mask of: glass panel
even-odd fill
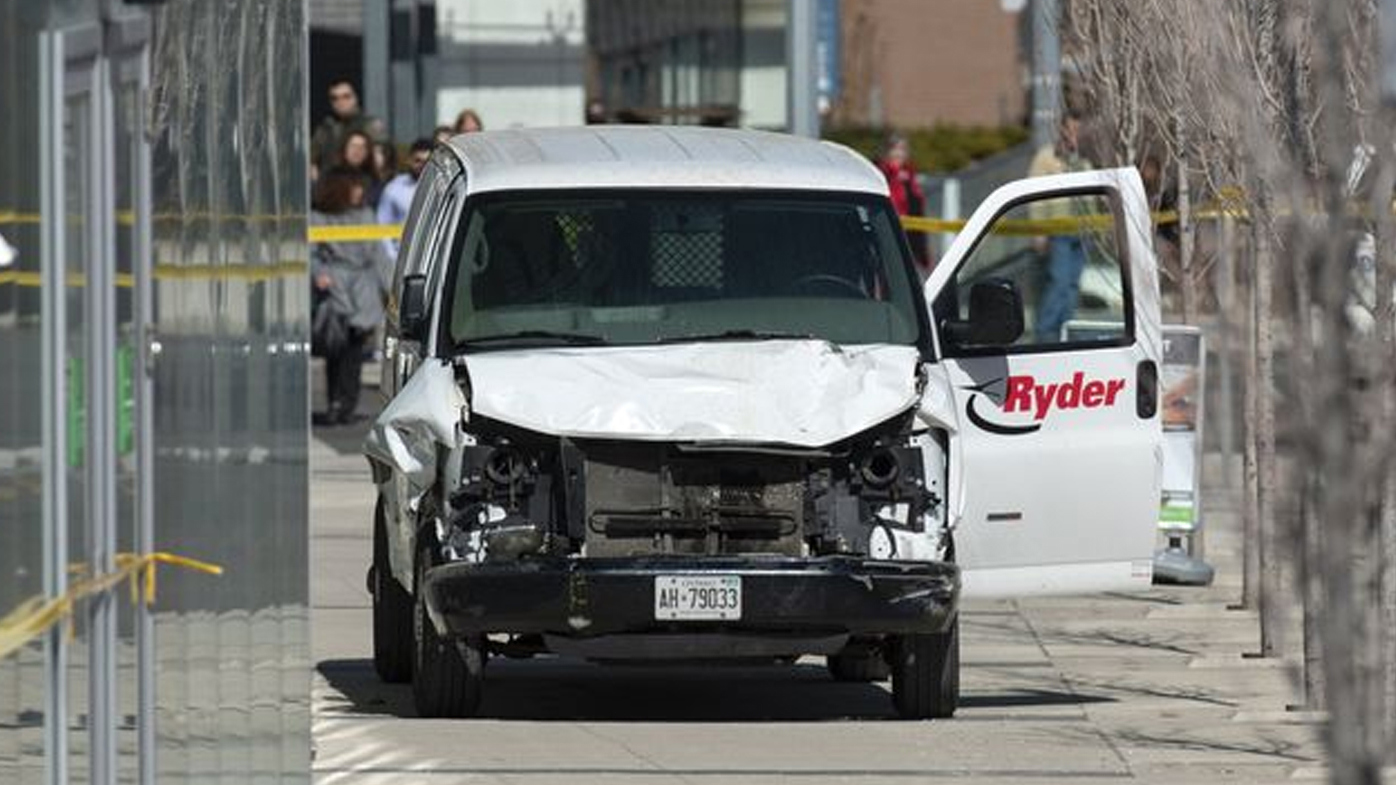
[[[898,226],[885,201],[857,196],[797,197],[782,193],[604,193],[575,195],[509,194],[479,198],[462,223],[451,315],[451,338],[467,347],[482,348],[521,332],[550,332],[558,342],[643,343],[754,335],[822,338],[840,344],[914,344],[919,335],[914,278],[902,249]],[[550,336],[515,336],[545,342]]]
[[[117,354],[115,358],[116,424],[115,428],[117,528],[117,552],[138,551],[136,507],[138,472],[136,448],[135,369],[136,333],[135,265],[137,249],[136,211],[141,204],[136,169],[140,127],[139,87],[134,81],[116,83],[113,93],[114,158],[112,164],[115,186],[115,309]],[[135,606],[124,596],[117,603],[118,642],[115,654],[118,673],[117,711],[118,777],[129,780],[137,776],[135,725],[138,707]]]
[[[86,269],[92,253],[89,201],[93,111],[90,93],[82,93],[65,97],[63,114],[62,161],[65,214],[64,219],[65,322],[66,388],[63,412],[67,433],[66,487],[69,582],[91,575],[91,565],[87,563],[87,478],[88,459],[87,410],[88,376],[85,369],[88,352],[87,330]],[[74,633],[69,642],[68,701],[69,709],[70,781],[87,781],[88,637],[83,613],[75,613]]]
[[[1110,198],[1104,194],[1078,194],[1037,199],[1016,205],[996,220],[956,273],[953,283],[940,295],[935,308],[938,321],[970,321],[971,291],[976,284],[1007,281],[1017,288],[1024,304],[1024,332],[1017,346],[1116,344],[1129,335],[1128,306],[1118,225]]]
[[[303,3],[228,2],[154,5],[150,104],[144,130],[151,144],[154,284],[153,321],[163,350],[151,369],[155,547],[219,564],[225,572],[219,577],[175,569],[161,571],[156,609],[156,761],[160,783],[289,782],[308,780],[309,754],[307,604],[307,358],[310,288],[306,236],[307,155],[305,137]]]
[[[87,519],[86,362],[94,357],[83,342],[91,323],[83,274],[92,258],[92,154],[113,149],[114,160],[101,162],[116,186],[116,215],[116,315],[117,345],[133,347],[134,301],[124,276],[140,264],[123,211],[134,206],[131,149],[137,129],[152,142],[151,188],[158,218],[154,238],[156,322],[167,351],[156,369],[156,546],[222,564],[223,577],[162,570],[157,601],[157,770],[162,782],[306,781],[309,763],[306,513],[306,359],[309,289],[306,265],[303,5],[249,0],[112,9],[95,2],[40,3],[0,1],[0,236],[20,251],[13,264],[0,263],[0,368],[0,477],[0,615],[42,588],[42,455],[40,374],[39,149],[52,140],[55,176],[67,190],[53,217],[68,245],[55,262],[66,276],[63,290],[52,295],[67,307],[59,371],[70,377],[70,394],[51,403],[70,429],[67,502],[70,563],[85,562]],[[159,111],[136,113],[131,88],[112,84],[115,138],[94,145],[95,116],[86,91],[69,99],[42,141],[38,95],[39,31],[130,14],[153,16],[151,94]],[[0,782],[39,782],[44,770],[42,649],[32,646],[0,661]],[[69,689],[70,782],[87,780],[87,636],[79,617],[64,685]],[[120,548],[130,548],[134,523],[127,394],[116,392]],[[130,604],[123,585],[117,595],[121,636],[119,712],[131,712]],[[131,781],[131,732],[118,734],[122,781]],[[69,87],[87,88],[75,63],[69,63]],[[121,55],[107,50],[110,65],[121,66]],[[111,42],[99,34],[82,43]]]
[[[39,57],[37,40],[50,9],[44,3],[0,2],[0,108],[0,287],[0,431],[0,618],[43,592],[43,404],[40,388],[42,376],[40,205],[39,174]],[[0,661],[0,783],[23,785],[41,782],[44,772],[43,712],[47,698],[42,640],[35,640]]]

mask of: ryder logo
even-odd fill
[[[1006,379],[996,379],[983,384],[967,386],[963,388],[974,393],[967,404],[966,412],[969,420],[982,430],[1002,435],[1021,435],[1036,432],[1053,409],[1101,408],[1113,406],[1126,383],[1125,379],[1086,380],[1084,372],[1076,372],[1068,381],[1053,383],[1040,383],[1032,375],[1011,375]],[[991,397],[1005,414],[1016,414],[1030,416],[1032,422],[1017,424],[1005,424],[986,419],[975,407],[981,394]],[[1001,398],[990,393],[989,388],[1004,382],[1004,391]]]

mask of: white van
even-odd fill
[[[477,711],[489,656],[551,653],[603,661],[775,660],[822,654],[837,680],[891,679],[894,704],[904,718],[949,717],[958,705],[958,602],[961,597],[1141,589],[1150,584],[1160,460],[1157,371],[1160,341],[1156,270],[1144,193],[1133,169],[1079,173],[1013,182],[986,199],[922,287],[879,171],[846,147],[776,134],[678,127],[593,127],[490,132],[459,136],[436,151],[421,181],[404,236],[386,329],[384,383],[391,398],[364,445],[380,492],[369,581],[374,597],[375,665],[385,681],[412,681],[417,708],[425,716],[469,716]],[[1086,330],[1042,322],[1044,298],[1080,297],[1051,256],[1059,242],[1088,259],[1094,286],[1119,295],[1094,298]]]

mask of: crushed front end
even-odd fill
[[[548,650],[600,659],[761,657],[840,652],[852,642],[888,635],[941,632],[953,620],[960,582],[944,527],[943,443],[930,432],[912,436],[909,413],[830,447],[815,449],[552,437],[481,419],[471,423],[473,442],[459,451],[459,466],[449,469],[458,479],[437,522],[435,565],[425,574],[425,599],[438,628],[457,637],[505,634],[537,642]]]

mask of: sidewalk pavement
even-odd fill
[[[364,576],[373,489],[349,428],[317,432],[312,449],[313,646],[317,665],[314,692],[317,779],[326,782],[389,782],[408,774],[437,781],[486,781],[760,782],[799,777],[801,781],[876,782],[975,778],[995,782],[1073,782],[1115,779],[1176,783],[1315,781],[1322,777],[1321,717],[1285,709],[1297,699],[1293,671],[1278,661],[1245,658],[1259,642],[1256,615],[1229,607],[1240,598],[1239,518],[1223,493],[1207,498],[1207,556],[1217,569],[1217,583],[1207,588],[1158,587],[1142,593],[973,603],[962,616],[963,707],[952,722],[895,722],[883,686],[832,683],[814,657],[791,668],[695,669],[605,668],[561,660],[493,661],[481,719],[455,722],[413,720],[407,688],[379,684],[367,663],[370,647]]]

